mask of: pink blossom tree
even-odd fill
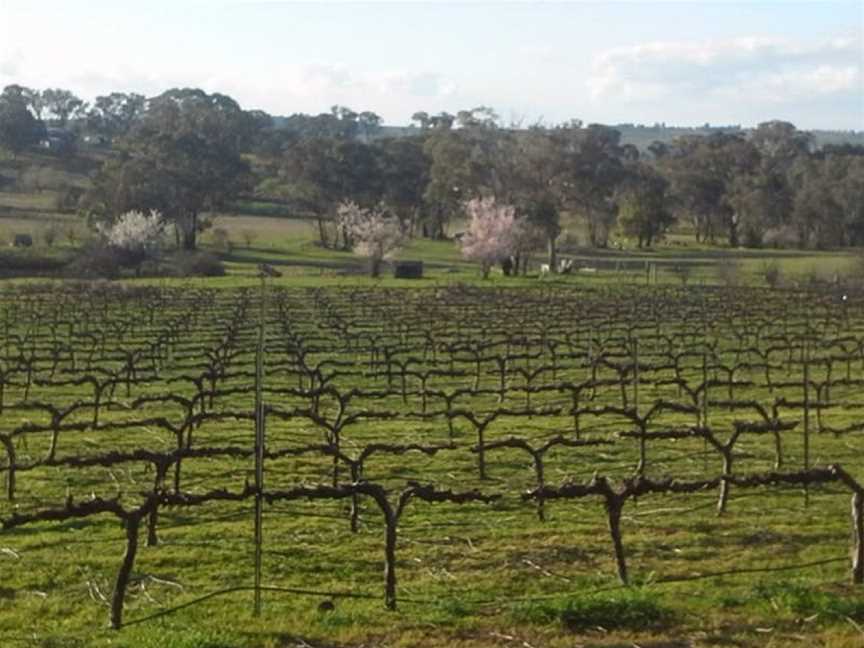
[[[370,263],[370,273],[372,277],[379,277],[382,262],[393,257],[404,243],[404,234],[399,222],[381,209],[365,209],[350,201],[342,201],[337,210],[338,225],[346,235],[346,240],[351,242],[354,253],[368,258]]]
[[[480,262],[483,279],[487,278],[493,265],[513,254],[520,241],[521,224],[516,219],[515,208],[511,205],[498,205],[493,197],[479,199],[472,199],[465,204],[466,213],[470,220],[468,229],[461,239],[461,251],[464,258]]]

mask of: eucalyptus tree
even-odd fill
[[[44,134],[45,130],[43,122],[37,119],[29,106],[28,97],[24,89],[19,86],[7,86],[0,96],[0,146],[10,152],[14,157],[29,147],[37,143]]]
[[[602,125],[592,124],[583,129],[579,122],[556,128],[554,135],[562,155],[561,172],[554,184],[562,205],[580,216],[585,222],[591,244],[596,247],[605,247],[616,216],[615,191],[626,175],[625,162],[638,158],[638,152],[634,147],[621,144],[621,135],[619,131]]]
[[[142,95],[135,93],[113,92],[107,95],[97,96],[86,116],[88,128],[109,139],[126,135],[133,127],[145,112],[147,105],[147,99]]]
[[[644,246],[650,247],[656,238],[662,235],[675,220],[669,207],[668,181],[652,167],[645,163],[636,163],[631,169],[627,178],[623,183],[617,194],[618,211],[618,224],[625,234],[636,238],[640,249]]]
[[[41,103],[47,113],[53,117],[53,121],[60,127],[65,127],[68,123],[70,119],[81,117],[86,113],[87,105],[84,101],[68,90],[59,88],[49,89],[41,91]]]
[[[188,250],[196,249],[198,233],[207,225],[201,213],[215,210],[247,186],[249,168],[241,156],[248,133],[248,118],[234,100],[225,95],[209,94],[197,89],[174,89],[148,101],[146,110],[128,134],[118,144],[119,155],[104,166],[95,180],[89,201],[90,206],[102,210],[102,216],[108,219],[131,209],[145,210],[158,209],[174,227],[178,246]]]

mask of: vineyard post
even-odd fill
[[[634,409],[636,418],[639,419],[639,340],[638,336],[634,338],[633,345],[634,379],[633,389],[634,391]],[[646,437],[647,427],[644,422],[640,422],[640,457],[638,471],[639,475],[644,475],[646,464]]]
[[[810,420],[809,411],[809,357],[810,351],[807,339],[805,336],[803,352],[803,402],[804,416],[803,425],[804,437],[803,441],[804,469],[808,470],[810,466],[809,431],[809,424]],[[804,485],[804,503],[805,507],[809,505],[809,490],[806,482]]]
[[[265,337],[264,330],[266,295],[266,281],[263,275],[261,281],[260,305],[256,352],[255,400],[255,499],[254,542],[255,546],[254,563],[254,616],[260,616],[261,608],[262,555],[263,535],[263,499],[264,477],[265,417],[263,398],[264,362],[264,349]]]
[[[707,352],[703,347],[702,362],[702,391],[701,414],[701,425],[706,431],[709,427],[709,406],[708,401],[709,397],[708,386],[708,375]],[[706,473],[708,469],[708,442],[707,437],[703,437],[703,469]]]

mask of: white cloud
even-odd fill
[[[436,73],[421,73],[400,73],[387,76],[381,81],[380,90],[386,93],[393,92],[410,97],[425,98],[446,97],[455,93],[457,87],[455,83]]]
[[[779,38],[743,37],[717,41],[660,41],[606,50],[595,58],[587,84],[591,98],[596,101],[651,102],[669,100],[703,99],[707,96],[738,96],[740,100],[789,101],[811,94],[823,95],[862,92],[862,69],[862,42],[849,37],[840,37],[816,43],[808,43]]]
[[[14,50],[8,49],[5,51],[0,51],[0,83],[0,87],[14,82],[14,78],[20,73],[22,66],[23,56],[19,49]]]
[[[372,110],[382,115],[387,123],[406,123],[415,110],[444,110],[457,91],[457,85],[448,77],[433,71],[385,70],[371,74],[360,74],[350,66],[337,62],[315,62],[292,64],[274,64],[265,69],[251,70],[236,66],[214,68],[187,61],[169,70],[154,70],[135,61],[112,62],[106,61],[97,66],[61,66],[32,57],[25,61],[5,53],[0,60],[0,84],[17,83],[35,88],[66,87],[90,102],[97,96],[114,91],[135,92],[151,97],[173,87],[199,87],[209,92],[220,92],[234,97],[246,108],[262,108],[273,114],[310,113],[326,112],[334,104],[345,105],[358,110]]]
[[[8,58],[0,60],[0,77],[12,77],[17,74],[19,66],[18,60],[11,58]]]

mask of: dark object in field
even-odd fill
[[[33,243],[32,235],[28,234],[15,234],[13,242],[14,247],[32,247]]]
[[[270,265],[265,263],[266,264],[259,264],[258,268],[260,277],[281,277],[282,273]]]
[[[327,599],[321,602],[318,606],[318,612],[330,612],[335,610],[335,605],[332,600]]]
[[[419,279],[423,277],[423,261],[399,261],[394,263],[394,278],[415,279]]]

